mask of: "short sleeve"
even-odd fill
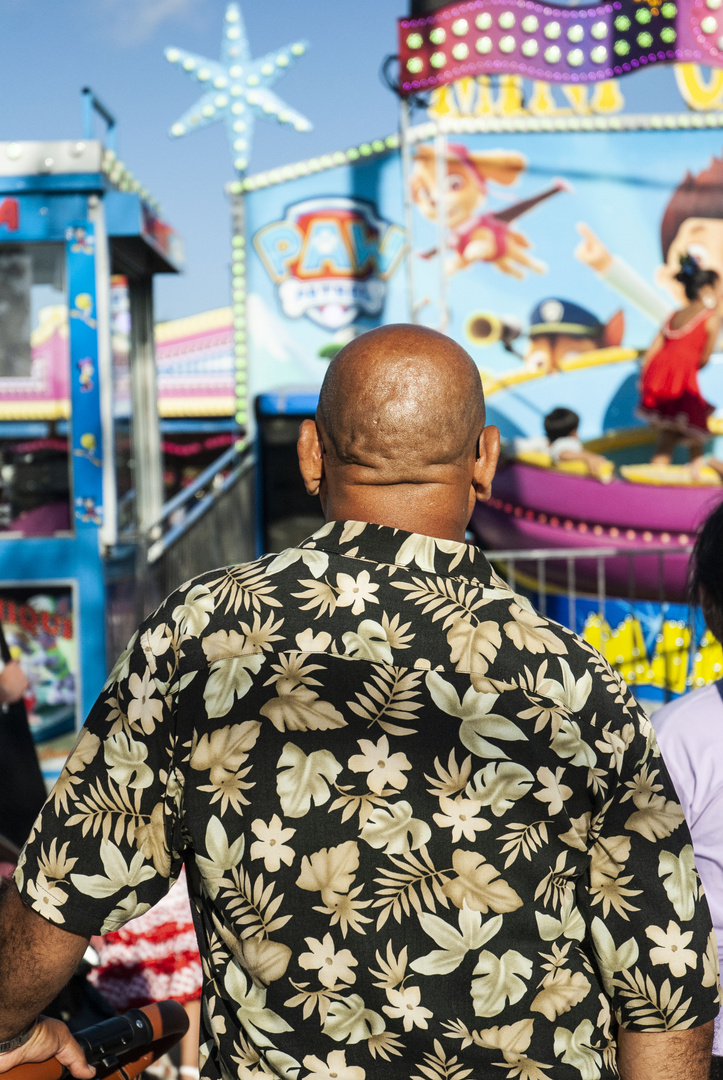
[[[24,902],[43,917],[69,931],[84,936],[108,932],[148,909],[164,895],[181,869],[180,832],[182,777],[178,766],[175,697],[181,682],[182,639],[173,614],[178,609],[172,597],[143,624],[117,662],[82,729],[60,777],[35,824],[14,876]]]
[[[604,987],[621,1026],[639,1031],[678,1030],[705,1023],[717,1015],[719,1004],[716,946],[710,915],[694,862],[692,842],[677,795],[660,754],[653,729],[643,713],[632,711],[632,722],[616,729],[601,722],[597,748],[611,757],[610,784],[597,819],[592,821],[589,835],[592,842],[590,868],[580,901]]]
[[[571,436],[567,436],[556,439],[550,446],[550,455],[553,463],[557,463],[563,453],[570,452],[578,454],[583,452],[584,448],[582,443],[578,438]]]

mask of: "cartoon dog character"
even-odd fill
[[[464,145],[448,144],[446,159],[447,187],[445,209],[449,231],[448,244],[453,253],[444,265],[447,273],[454,273],[479,261],[492,263],[502,272],[516,278],[523,278],[525,269],[544,274],[547,266],[530,254],[531,243],[523,233],[510,227],[509,223],[552,195],[570,188],[562,181],[557,181],[549,189],[497,212],[478,213],[486,202],[489,181],[510,186],[527,166],[527,160],[521,153],[509,151],[470,152]],[[439,201],[435,152],[433,146],[421,146],[415,152],[410,184],[411,198],[423,216],[432,221],[436,220]],[[421,254],[425,258],[430,258],[438,252],[436,248]]]
[[[563,359],[602,348],[621,345],[624,332],[624,316],[622,310],[615,312],[607,323],[603,323],[589,310],[571,301],[550,297],[538,303],[530,314],[529,343],[524,359],[526,370],[550,372],[559,370]]]

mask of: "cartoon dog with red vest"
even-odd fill
[[[446,159],[447,187],[445,205],[446,220],[449,228],[448,244],[451,254],[444,265],[447,273],[455,273],[477,262],[493,263],[501,272],[522,279],[526,270],[544,274],[547,266],[532,255],[530,242],[524,234],[510,226],[511,222],[554,194],[571,188],[564,181],[558,180],[547,190],[495,212],[479,212],[487,201],[489,181],[510,186],[527,166],[527,160],[522,154],[510,151],[471,152],[461,144],[448,144]],[[415,152],[410,182],[411,198],[423,216],[432,221],[436,220],[440,198],[437,181],[435,152],[433,146],[421,146]],[[422,258],[430,258],[438,252],[436,248],[421,254]]]

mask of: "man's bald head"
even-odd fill
[[[324,452],[335,464],[370,469],[368,483],[421,483],[435,473],[439,466],[449,466],[475,455],[485,416],[484,401],[479,373],[470,356],[450,338],[428,328],[400,323],[373,330],[358,337],[340,351],[330,365],[322,385],[316,419],[324,442]]]

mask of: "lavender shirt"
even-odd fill
[[[651,718],[668,769],[678,794],[692,837],[697,867],[704,886],[718,942],[719,962],[723,970],[723,679],[673,701],[654,713]],[[715,1028],[714,1055],[723,1056],[723,1022],[719,1014]]]

